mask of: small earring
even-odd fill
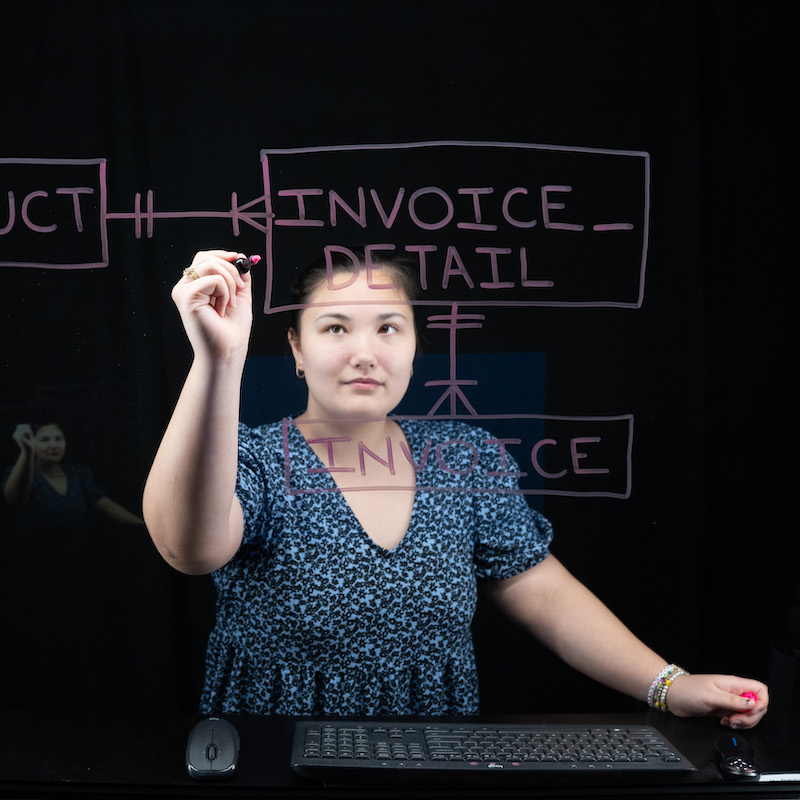
[[[299,365],[296,365],[295,372],[297,376],[299,379],[303,379],[305,375],[305,373],[303,369],[301,369]]]

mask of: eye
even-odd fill
[[[389,323],[387,323],[382,325],[379,329],[379,333],[384,334],[395,334],[398,330],[397,326]]]
[[[336,334],[340,334],[345,332],[344,327],[338,323],[334,323],[329,325],[325,329],[325,331],[331,333]]]

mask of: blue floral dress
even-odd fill
[[[325,466],[290,420],[254,428],[240,426],[237,494],[244,511],[244,537],[237,555],[213,575],[218,594],[216,623],[207,648],[206,679],[200,707],[203,712],[305,715],[438,715],[479,713],[478,685],[471,629],[479,579],[500,580],[522,572],[547,557],[552,527],[517,491],[516,466],[490,433],[457,420],[399,420],[410,450],[392,456],[412,459],[418,480],[409,528],[395,549],[383,549],[366,534]]]
[[[19,526],[27,528],[83,528],[88,525],[90,508],[105,495],[89,468],[84,464],[67,462],[62,465],[67,481],[67,494],[61,495],[38,470],[34,471],[28,503],[22,508],[14,511],[13,518]],[[2,485],[8,480],[11,468],[4,473]]]

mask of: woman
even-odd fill
[[[408,387],[417,342],[409,277],[391,260],[356,269],[346,258],[327,269],[322,261],[300,279],[293,300],[298,309],[288,336],[298,374],[308,385],[308,407],[289,423],[250,429],[238,424],[240,386],[252,321],[251,277],[234,269],[235,252],[200,252],[172,292],[194,350],[194,360],[145,487],[144,514],[152,538],[167,562],[189,574],[213,573],[219,594],[216,626],[210,640],[202,707],[206,713],[361,714],[466,714],[478,712],[477,684],[469,625],[474,608],[476,579],[485,580],[498,604],[571,665],[611,687],[679,715],[715,715],[732,728],[756,725],[768,706],[767,688],[758,681],[722,675],[689,675],[647,648],[549,553],[551,526],[515,492],[514,465],[487,432],[448,420],[397,421],[390,416]]]
[[[28,424],[16,425],[13,437],[19,448],[19,455],[13,467],[7,473],[3,488],[4,499],[13,510],[19,523],[26,527],[75,528],[86,527],[91,509],[116,523],[143,525],[143,519],[132,513],[107,496],[98,485],[87,466],[74,462],[65,462],[66,441],[61,424],[51,422],[35,427]]]

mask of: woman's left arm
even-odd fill
[[[499,606],[571,666],[605,685],[643,701],[647,700],[653,682],[667,665],[666,661],[635,636],[604,604],[567,570],[552,554],[522,574],[489,585],[489,591]],[[666,695],[669,711],[679,716],[716,715],[725,726],[745,728],[754,726],[768,709],[768,687],[757,681],[733,676],[697,674],[676,676]],[[756,698],[741,696],[746,692],[752,692]]]
[[[118,503],[106,496],[103,496],[93,503],[94,509],[116,523],[131,525],[144,525],[143,518],[129,511]]]

